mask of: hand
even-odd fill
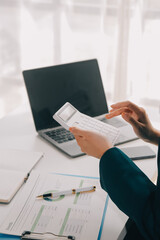
[[[125,102],[121,102],[111,105],[112,108],[109,114],[106,115],[106,118],[109,119],[116,116],[121,115],[122,115],[123,119],[125,120],[132,125],[133,129],[137,136],[147,142],[149,142],[153,143],[157,145],[159,141],[160,135],[160,131],[159,131],[154,128],[153,127],[145,111],[142,107],[139,107],[133,103],[129,101],[123,101]]]
[[[70,130],[73,135],[74,135],[76,140],[82,151],[83,152],[87,154],[100,159],[105,152],[107,150],[110,148],[114,147],[113,146],[108,140],[106,137],[95,132],[87,131],[83,130],[73,127],[72,127],[68,130]]]

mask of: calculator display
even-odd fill
[[[76,113],[76,110],[69,105],[64,109],[63,108],[63,112],[62,110],[58,115],[62,120],[66,122],[67,121]]]

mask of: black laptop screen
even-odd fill
[[[94,117],[108,112],[108,110],[105,96],[101,78],[97,60],[93,59],[94,60],[90,60],[66,64],[23,71],[23,75],[27,91],[32,112],[35,124],[37,131],[40,130],[57,126],[59,125],[52,117],[53,115],[64,103],[69,102],[74,106],[81,112]]]

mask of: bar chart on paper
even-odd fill
[[[50,174],[44,175],[34,172],[30,177],[30,179],[26,185],[19,199],[15,204],[10,213],[0,227],[0,231],[3,233],[17,235],[21,235],[24,230],[41,233],[46,232],[52,232],[61,235],[74,235],[78,240],[85,239],[97,239],[103,215],[106,198],[106,193],[100,188],[99,179],[90,179],[78,177],[66,176]],[[36,196],[49,192],[55,192],[68,189],[85,187],[95,185],[97,191],[89,193],[77,193],[73,195],[59,196],[56,198],[52,198],[36,199]]]

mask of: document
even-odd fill
[[[9,203],[15,194],[19,189],[27,178],[30,172],[35,165],[41,158],[43,154],[39,152],[34,152],[22,150],[8,149],[0,149],[0,202],[5,203]]]
[[[37,232],[39,233],[50,232],[61,235],[72,235],[76,237],[76,240],[89,240],[87,239],[97,240],[102,222],[102,218],[104,218],[104,212],[107,194],[100,187],[99,179],[93,179],[82,177],[69,176],[54,174],[47,174],[37,173],[36,171],[32,171],[29,179],[21,192],[19,197],[6,217],[0,227],[0,232],[2,233],[20,236],[25,231]],[[80,193],[63,196],[55,198],[36,199],[36,196],[49,192],[55,192],[70,189],[90,186],[92,185],[96,186],[96,191],[87,193]]]

